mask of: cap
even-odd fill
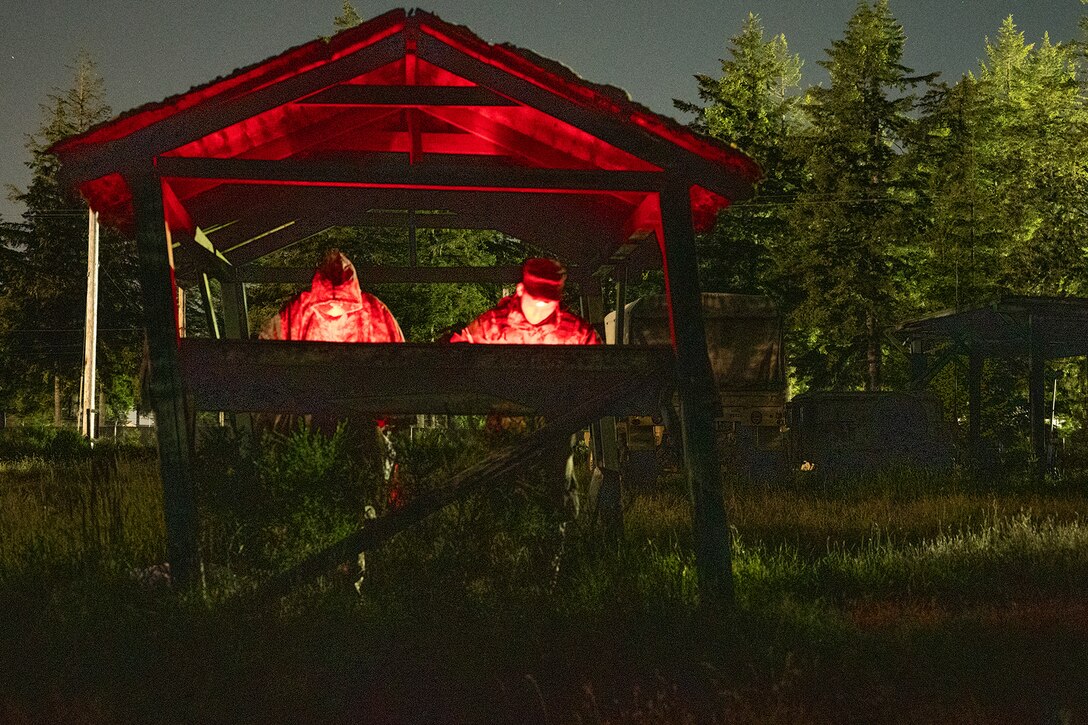
[[[522,269],[522,283],[526,291],[533,297],[559,301],[562,297],[562,293],[567,274],[562,264],[555,260],[546,258],[529,258],[524,263]]]

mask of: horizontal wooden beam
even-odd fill
[[[495,267],[384,267],[356,265],[358,276],[363,285],[398,283],[473,283],[514,284],[521,281],[521,268],[515,265]],[[276,283],[309,284],[314,276],[313,268],[293,268],[248,266],[223,271],[224,279],[235,282],[254,283]]]
[[[599,415],[622,415],[658,410],[661,395],[673,386],[673,353],[668,347],[573,346],[553,345],[386,344],[216,340],[189,338],[181,340],[182,371],[198,410],[254,411],[343,414],[353,412],[396,414],[424,413],[481,414],[498,411],[518,415],[550,415],[575,406],[585,395],[599,395],[635,376],[655,382],[641,386],[636,396],[612,403]]]
[[[139,163],[271,109],[312,93],[319,89],[343,82],[398,60],[404,53],[404,33],[398,32],[358,52],[324,63],[283,80],[222,101],[205,102],[188,108],[121,138],[86,147],[65,155],[61,170],[61,184],[71,186],[112,173],[128,163]]]
[[[438,188],[484,190],[575,191],[603,192],[620,191],[655,192],[664,187],[665,175],[659,172],[559,169],[457,165],[391,163],[363,164],[340,160],[278,160],[160,157],[156,166],[163,177],[217,179],[242,183],[286,183],[345,186]]]
[[[404,86],[343,84],[328,88],[316,94],[300,100],[300,104],[315,105],[423,107],[432,106],[505,106],[516,105],[512,101],[486,88],[479,86],[434,86],[418,85]]]

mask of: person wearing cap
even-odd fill
[[[451,338],[451,342],[494,344],[595,345],[602,342],[590,324],[561,306],[561,302],[566,276],[566,269],[556,260],[530,257],[522,266],[522,280],[516,287],[515,294],[504,298],[492,309],[483,314]],[[580,508],[579,485],[573,471],[573,438],[569,444],[562,444],[554,451],[557,468],[551,470],[545,465],[545,475],[561,484],[553,489],[556,506],[567,515],[577,518]],[[491,415],[488,422],[488,428],[505,429],[512,427],[513,420],[525,420],[501,415]],[[566,523],[560,525],[561,537]]]
[[[494,344],[562,344],[585,345],[601,344],[600,338],[591,325],[560,305],[567,271],[558,261],[544,258],[528,258],[522,266],[522,281],[517,284],[515,294],[504,298],[492,309],[483,314],[458,333],[451,337],[450,342]]]

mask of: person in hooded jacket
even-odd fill
[[[394,343],[406,341],[399,325],[385,304],[373,295],[362,291],[354,264],[339,250],[334,248],[327,251],[314,274],[310,288],[291,298],[266,324],[259,335],[260,339],[357,343]],[[395,486],[395,462],[388,429],[384,420],[365,417],[351,422],[365,433],[359,440],[366,456],[381,460],[387,483]],[[340,417],[325,415],[306,415],[305,421],[319,431],[333,432],[341,422]],[[288,431],[297,423],[296,417],[276,415],[270,423],[275,430]]]
[[[513,295],[503,298],[495,307],[482,314],[450,339],[451,343],[557,345],[596,345],[601,343],[599,335],[589,323],[562,306],[562,299],[567,273],[562,264],[550,258],[529,258],[522,265],[522,278]],[[580,509],[578,482],[574,474],[573,439],[544,457],[556,461],[556,467],[544,466],[543,473],[546,478],[562,482],[561,486],[552,486],[552,493],[556,495],[556,505],[568,515],[577,517]],[[526,428],[526,418],[493,414],[488,417],[488,428],[496,432]]]
[[[259,334],[262,339],[343,342],[404,342],[404,336],[397,322],[387,307],[376,297],[361,290],[355,266],[339,249],[329,249],[315,272],[310,289],[300,293],[286,303]]]

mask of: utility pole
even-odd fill
[[[97,341],[98,274],[99,270],[99,227],[98,214],[88,207],[88,262],[85,331],[83,369],[83,379],[81,387],[80,430],[82,435],[93,441],[95,434],[96,353]]]

